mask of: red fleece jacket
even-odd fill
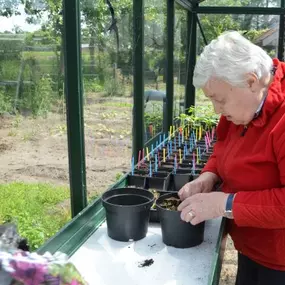
[[[267,97],[260,115],[250,123],[245,134],[241,136],[243,126],[237,126],[227,120],[222,116],[216,131],[218,139],[211,157],[203,170],[216,173],[223,181],[223,191],[227,193],[237,193],[234,200],[233,207],[234,220],[228,220],[228,229],[237,250],[260,264],[273,269],[285,271],[285,100],[285,64],[274,58],[273,62],[277,69],[273,81],[270,86]]]

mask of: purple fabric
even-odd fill
[[[88,285],[81,276],[73,264],[69,263],[66,256],[62,254],[55,254],[54,256],[48,253],[42,256],[35,253],[24,252],[20,250],[12,252],[0,252],[0,270],[7,272],[13,277],[16,282],[11,284],[36,285]]]

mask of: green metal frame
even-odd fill
[[[191,3],[187,0],[175,0],[175,2],[181,6],[183,8],[189,11],[191,11],[192,7]]]
[[[200,31],[205,45],[208,45],[208,42],[204,33],[201,23],[197,14],[195,14],[197,18],[197,21],[199,28]]]
[[[134,102],[133,111],[133,155],[136,164],[138,161],[138,155],[139,151],[143,149],[144,145],[144,0],[135,0],[135,2],[133,5],[133,62],[134,69],[133,80],[133,98]]]
[[[166,95],[167,99],[166,104],[167,114],[166,118],[167,118],[166,128],[166,129],[162,130],[166,133],[171,128],[169,127],[173,125],[173,112],[174,90],[174,79],[173,75],[174,57],[174,16],[175,18],[174,10],[175,12],[174,5],[175,1],[173,0],[166,0],[167,2],[167,38],[166,61]]]
[[[212,271],[211,269],[212,274],[213,275],[209,276],[208,284],[219,284],[221,270],[226,246],[227,236],[225,229],[226,224],[226,220],[227,219],[223,218],[222,223],[219,234],[215,249],[215,252],[213,258],[212,267]]]
[[[228,7],[218,6],[199,6],[196,10],[195,8],[196,13],[201,14],[245,14],[274,15],[280,15],[284,14],[284,8],[280,7],[281,8],[267,7],[238,7],[232,6]]]
[[[189,109],[190,107],[195,105],[195,88],[193,84],[193,78],[194,68],[196,64],[196,55],[197,33],[197,16],[195,13],[188,11],[187,17],[188,27],[188,41],[187,66],[186,72],[187,76],[186,78],[185,99],[185,110]]]
[[[278,48],[278,58],[283,61],[284,59],[284,40],[285,26],[284,28],[285,22],[285,18],[284,13],[280,15],[279,26],[279,31]],[[285,9],[285,0],[281,0],[281,7],[283,8],[283,12]]]
[[[81,36],[80,29],[81,29],[79,0],[63,0],[63,12],[64,31],[63,35],[64,43],[65,69],[65,89],[67,116],[68,153],[69,155],[69,172],[71,199],[71,206],[72,218],[82,211],[87,206],[86,183],[85,149],[84,138],[83,96],[81,58]]]

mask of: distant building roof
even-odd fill
[[[278,41],[279,31],[278,27],[273,29],[271,29],[265,32],[259,37],[254,41],[254,43],[262,47],[269,46],[276,46]]]
[[[269,29],[258,37],[254,42],[256,44],[262,47],[269,46],[277,46],[278,42],[279,32],[279,19],[275,18],[273,18],[270,22]]]

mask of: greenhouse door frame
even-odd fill
[[[69,157],[69,170],[71,198],[71,209],[73,217],[87,206],[86,174],[85,157],[84,130],[83,101],[82,73],[81,58],[81,33],[80,10],[80,0],[63,0],[64,43],[65,65],[65,88],[67,120],[68,149]],[[198,6],[201,1],[175,0],[165,0],[167,5],[167,35],[166,58],[166,94],[167,98],[166,117],[163,130],[165,134],[173,123],[174,80],[173,76],[174,72],[174,37],[175,3],[177,3],[187,11],[187,28],[188,32],[187,51],[187,62],[185,96],[185,109],[195,105],[195,89],[192,82],[194,66],[196,62],[197,26],[202,30],[198,16],[200,14],[261,14],[280,15],[278,54],[278,58],[283,61],[284,53],[284,26],[285,0],[281,0],[281,7],[276,8],[236,7],[218,7]],[[144,67],[143,63],[144,59],[144,0],[133,0],[133,59],[134,98],[133,117],[133,154],[137,154],[145,146],[144,135]],[[134,156],[136,162],[138,157]]]

